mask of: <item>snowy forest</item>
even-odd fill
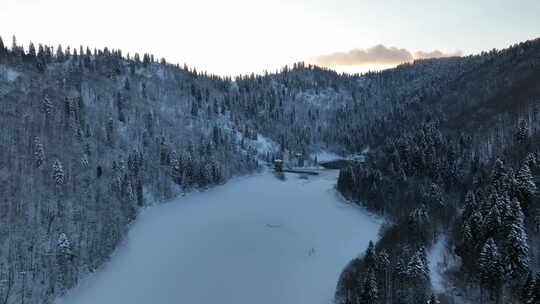
[[[540,172],[540,65],[540,39],[470,56],[418,60],[387,70],[362,74],[344,74],[300,62],[272,73],[231,78],[208,74],[187,66],[175,65],[146,53],[124,54],[121,50],[38,45],[23,46],[13,37],[9,47],[0,40],[0,303],[51,303],[105,263],[126,235],[129,226],[143,208],[172,199],[181,194],[224,183],[233,177],[259,170],[264,162],[298,153],[309,155],[323,150],[343,155],[356,154],[370,146],[367,161],[342,169],[336,187],[344,197],[389,220],[379,239],[345,267],[336,289],[336,303],[454,303],[459,297],[478,303],[540,303],[540,200],[537,196],[537,176]],[[450,254],[462,262],[446,269],[445,278],[452,283],[453,293],[432,292],[426,254],[436,240],[446,235]],[[260,142],[275,142],[277,149],[260,149]]]
[[[473,57],[452,59],[465,65],[438,80],[438,86],[418,86],[410,96],[389,90],[393,97],[386,99],[396,102],[394,108],[380,118],[379,133],[384,138],[365,163],[342,169],[337,186],[345,196],[372,211],[393,220],[383,229],[379,242],[370,245],[362,256],[352,261],[342,273],[335,295],[339,303],[540,303],[540,205],[537,182],[540,166],[540,40],[522,43],[501,51],[496,50]],[[447,266],[443,274],[452,286],[449,292],[437,295],[431,288],[427,253],[437,239],[447,237],[448,254],[457,262]],[[373,75],[380,83],[415,82],[417,78],[407,77],[415,68],[415,64]],[[447,63],[437,60],[439,68],[448,71]]]

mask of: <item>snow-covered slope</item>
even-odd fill
[[[431,249],[428,259],[429,261],[429,266],[431,277],[431,281],[433,290],[437,292],[445,292],[444,283],[444,278],[442,277],[442,273],[445,267],[445,255],[446,237],[441,235]]]
[[[369,240],[377,238],[380,222],[356,207],[343,201],[334,189],[337,171],[327,171],[321,175],[307,179],[294,175],[286,175],[286,180],[280,180],[269,173],[237,178],[225,185],[178,199],[171,203],[147,209],[134,224],[124,245],[117,250],[112,259],[103,269],[83,282],[66,297],[59,300],[57,304],[115,303],[154,303],[158,304],[179,303],[252,303],[267,304],[330,303],[333,298],[335,284],[342,269],[350,259],[354,257],[366,247]]]

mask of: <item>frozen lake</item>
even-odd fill
[[[369,241],[377,238],[380,222],[358,208],[343,201],[334,189],[338,171],[327,171],[320,175],[302,179],[296,174],[287,174],[285,180],[279,180],[269,172],[233,179],[225,185],[216,187],[204,192],[193,193],[169,203],[156,206],[145,210],[131,228],[127,240],[115,253],[111,261],[98,272],[85,280],[65,298],[58,300],[57,304],[167,304],[176,303],[199,304],[229,303],[242,304],[269,304],[330,303],[341,271],[350,260],[365,250]]]

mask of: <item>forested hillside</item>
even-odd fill
[[[394,118],[380,126],[381,136],[387,138],[370,155],[368,162],[341,170],[337,188],[347,197],[391,220],[377,243],[370,246],[364,254],[350,263],[344,271],[337,288],[336,299],[340,303],[436,303],[436,296],[432,294],[427,252],[439,237],[446,236],[449,253],[456,262],[447,267],[444,275],[453,287],[438,295],[443,303],[465,302],[474,303],[540,303],[539,247],[540,205],[537,188],[537,176],[539,172],[540,100],[540,39],[515,45],[508,49],[455,60],[465,64],[440,81],[437,87],[418,87],[412,94],[416,99],[398,99]],[[388,81],[400,73],[400,68],[377,74],[381,81]],[[434,60],[441,66],[445,65],[442,60]],[[402,69],[415,69],[414,65]]]
[[[0,273],[1,279],[0,296],[2,303],[47,303],[76,284],[82,276],[97,269],[122,239],[129,225],[142,207],[172,198],[183,191],[223,182],[233,175],[251,172],[259,166],[255,152],[247,146],[241,147],[238,131],[232,123],[222,96],[228,85],[226,81],[212,77],[199,77],[194,73],[163,64],[156,64],[148,54],[140,61],[137,54],[131,61],[121,57],[120,51],[63,50],[59,46],[53,56],[53,48],[41,46],[37,49],[31,44],[26,53],[16,42],[8,52],[0,43],[0,180],[1,213],[0,232]]]
[[[393,220],[379,242],[370,248],[364,258],[353,261],[343,273],[336,295],[339,302],[354,303],[365,296],[368,303],[413,303],[413,298],[430,296],[429,274],[425,272],[427,250],[438,235],[446,233],[464,263],[448,275],[459,287],[475,298],[480,285],[483,299],[502,301],[521,294],[528,271],[537,269],[538,246],[533,232],[538,218],[535,182],[540,104],[540,40],[531,41],[503,50],[465,57],[421,60],[389,70],[361,75],[348,75],[301,63],[271,74],[224,78],[168,63],[149,54],[123,54],[121,50],[57,47],[31,44],[25,48],[14,40],[8,49],[0,39],[0,284],[0,303],[50,303],[80,281],[83,277],[99,268],[126,234],[127,229],[142,208],[187,192],[225,182],[233,176],[258,170],[262,160],[325,151],[341,154],[356,153],[369,146],[373,148],[367,163],[342,170],[337,187],[346,196]],[[500,275],[485,277],[485,273],[501,268]],[[515,276],[513,285],[504,284],[508,275]],[[494,226],[484,231],[488,217]],[[539,289],[540,283],[527,285]]]
[[[343,123],[341,112],[356,101],[353,92],[358,89],[358,77],[344,75],[300,63],[271,75],[242,77],[234,80],[205,74],[184,66],[172,65],[149,54],[122,54],[121,50],[57,47],[31,44],[26,48],[18,44],[14,36],[11,47],[6,47],[0,38],[0,198],[0,302],[5,303],[49,303],[78,283],[80,279],[99,268],[126,234],[129,224],[145,206],[168,200],[182,193],[225,182],[232,176],[251,172],[259,168],[261,160],[269,160],[277,156],[285,159],[297,152],[310,153],[325,150],[343,153],[354,149],[351,138],[335,127],[344,124],[343,131],[351,126]]]

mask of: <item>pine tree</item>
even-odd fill
[[[506,242],[504,247],[505,253],[504,262],[509,275],[513,279],[518,279],[528,271],[529,267],[529,250],[526,231],[525,231],[523,214],[519,206],[519,202],[514,200],[512,213],[514,214],[514,218],[508,220],[510,221],[506,238]]]
[[[517,143],[522,146],[526,143],[529,136],[529,130],[527,124],[527,122],[523,119],[519,121],[519,126],[515,134],[515,138]]]
[[[72,287],[74,283],[73,275],[73,270],[70,264],[74,257],[70,242],[65,233],[60,233],[59,237],[57,241],[57,252],[56,256],[57,264],[59,268],[57,282],[59,285],[60,292],[63,294],[66,290]]]
[[[497,187],[498,186],[499,186],[506,177],[507,171],[502,160],[499,158],[497,158],[494,164],[494,166],[492,170],[491,177],[492,184]]]
[[[63,167],[61,163],[58,159],[56,159],[53,164],[53,177],[57,186],[62,186],[64,183],[64,179],[65,177]]]
[[[429,279],[429,271],[426,264],[425,263],[425,258],[420,250],[418,250],[411,258],[407,266],[407,273],[408,273],[410,277],[422,280],[423,281],[428,281]]]
[[[532,299],[533,294],[536,283],[535,277],[534,277],[532,272],[529,271],[527,278],[521,290],[520,298],[521,302],[521,303],[528,304]]]
[[[36,50],[34,45],[31,41],[29,45],[28,55],[32,57],[35,57],[36,55]]]
[[[488,234],[489,235],[493,236],[497,235],[500,231],[502,223],[501,214],[498,203],[494,203],[491,208],[486,218],[485,229],[485,230]]]
[[[524,203],[524,208],[526,212],[529,212],[528,208],[533,199],[537,192],[537,187],[534,181],[534,177],[532,176],[530,168],[527,161],[523,163],[516,176],[517,184],[516,194],[520,202]]]
[[[58,45],[56,54],[57,60],[58,62],[62,62],[64,58],[64,53],[62,49],[62,46],[60,45]]]
[[[40,168],[44,161],[45,155],[43,146],[39,138],[40,137],[34,137],[34,159],[36,168]]]
[[[88,156],[85,152],[81,158],[81,161],[80,161],[82,168],[88,168],[89,164]]]
[[[2,39],[0,35],[0,56],[4,55],[6,53],[6,49]]]
[[[362,290],[361,299],[361,303],[370,304],[376,304],[378,299],[379,294],[378,287],[377,279],[376,278],[374,268],[370,268],[368,271],[368,274],[364,282]]]
[[[529,152],[526,157],[525,159],[525,163],[530,167],[528,168],[535,168],[533,167],[537,165],[537,160],[535,154]]]
[[[70,255],[74,254],[72,252],[71,244],[65,233],[60,233],[57,243],[58,250],[60,254],[66,255]]]
[[[45,96],[42,101],[43,109],[44,113],[48,116],[52,113],[52,110],[53,106],[51,102],[47,96]]]
[[[440,303],[434,293],[433,293],[430,298],[427,302],[427,304],[438,304]]]
[[[11,50],[14,54],[18,55],[19,50],[17,49],[19,49],[17,44],[17,40],[15,35],[13,35],[12,38],[12,45]]]
[[[480,211],[475,211],[468,219],[468,223],[470,227],[472,236],[476,239],[482,239],[486,233],[486,229],[484,229],[486,221],[486,219],[485,219]],[[475,245],[477,244],[472,244]]]
[[[367,268],[374,267],[376,266],[376,262],[377,256],[375,250],[374,245],[372,241],[370,241],[367,249],[366,250],[364,258],[364,264],[365,264]]]
[[[481,250],[479,260],[479,273],[481,286],[486,289],[497,295],[500,292],[502,285],[504,273],[503,267],[501,262],[498,248],[493,239],[494,238],[489,238],[486,242]]]
[[[468,191],[465,197],[464,205],[464,209],[462,214],[463,218],[469,218],[472,213],[478,208],[475,195],[473,191]]]
[[[107,141],[110,146],[113,146],[113,140],[114,124],[114,120],[111,115],[108,120],[106,126],[106,131]]]
[[[535,277],[535,281],[534,288],[532,292],[532,294],[527,304],[535,304],[540,303],[540,272],[537,272]]]
[[[411,304],[413,300],[423,302],[427,300],[427,295],[429,291],[429,285],[430,279],[428,266],[425,262],[426,258],[422,255],[424,255],[419,249],[411,258],[407,266],[407,283],[411,289],[409,296]]]

